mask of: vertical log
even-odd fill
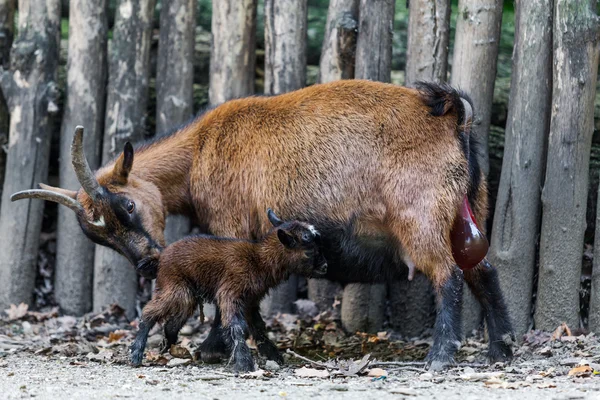
[[[411,86],[419,80],[427,81],[442,82],[446,80],[447,72],[450,17],[450,0],[411,0],[409,4],[409,22],[406,73],[406,86]],[[421,273],[417,273],[412,281],[399,281],[388,284],[388,292],[390,307],[390,322],[393,329],[406,337],[415,337],[421,335],[433,327],[436,315],[435,298],[432,286],[428,279]]]
[[[0,293],[0,309],[4,309],[12,303],[31,303],[36,273],[36,262],[44,203],[34,200],[25,200],[12,203],[10,197],[12,193],[34,187],[47,178],[51,133],[49,122],[50,114],[57,111],[56,100],[58,93],[55,82],[58,60],[60,25],[60,0],[50,0],[42,2],[30,0],[19,0],[18,35],[10,54],[10,71],[0,70],[0,84],[7,101],[10,113],[10,123],[6,173],[0,211]]]
[[[321,54],[318,81],[322,83],[343,79],[352,79],[354,75],[355,56],[358,27],[358,0],[331,0],[329,6],[327,20]],[[308,279],[308,297],[316,304],[320,311],[331,309],[336,297],[341,294],[341,284],[323,279]]]
[[[9,68],[9,55],[12,44],[14,33],[14,21],[16,5],[16,0],[0,0],[0,66],[4,68]],[[9,112],[7,103],[1,90],[0,91],[0,199],[1,197],[5,173],[6,153],[4,148],[8,142],[9,130]]]
[[[106,52],[107,36],[107,0],[91,2],[84,0],[71,0],[69,19],[69,43],[67,73],[67,93],[66,106],[61,128],[60,161],[60,187],[77,190],[80,186],[71,164],[70,149],[75,126],[81,125],[86,128],[84,151],[92,168],[98,168],[101,156],[107,70]],[[91,311],[94,252],[94,244],[82,233],[75,214],[65,207],[59,207],[55,280],[55,298],[60,307],[65,313],[79,315]]]
[[[496,72],[496,68],[502,13],[502,0],[459,0],[452,69],[451,78],[451,85],[460,88],[468,93],[473,100],[476,117],[474,124],[474,132],[481,144],[482,150],[479,159],[482,170],[487,175],[489,171],[488,150],[488,139],[491,116],[492,101]],[[482,321],[481,309],[470,291],[465,290],[463,306],[463,332],[468,335],[472,330],[480,328]]]
[[[117,6],[112,42],[110,47],[109,74],[106,109],[105,130],[102,159],[104,164],[122,152],[125,142],[135,142],[144,138],[146,108],[148,95],[149,61],[152,20],[155,0],[121,0]],[[97,311],[110,304],[117,303],[126,310],[128,316],[132,317],[135,313],[135,306],[137,290],[137,282],[135,270],[125,258],[107,247],[96,246],[94,278],[93,309]]]
[[[265,94],[272,95],[283,93],[299,89],[306,85],[306,52],[307,30],[307,0],[265,0],[265,76],[264,80]],[[292,312],[293,303],[297,297],[297,289],[298,281],[297,276],[292,275],[289,280],[283,283],[273,290],[269,296],[263,301],[262,308],[267,315],[278,312]]]
[[[213,2],[212,20],[211,25],[212,37],[209,90],[209,100],[212,105],[220,104],[228,100],[254,94],[255,61],[256,16],[257,8],[257,0],[220,0]]]
[[[406,72],[405,85],[409,86],[420,80],[439,82],[446,81],[447,76],[448,54],[450,22],[450,13],[451,9],[449,0],[411,0],[409,4],[409,18],[407,52]]]
[[[497,198],[489,259],[497,268],[516,335],[520,338],[531,326],[531,309],[536,251],[539,234],[541,211],[540,196],[546,156],[547,138],[550,122],[550,108],[552,96],[552,24],[552,0],[531,1],[517,0],[516,5],[516,24],[511,87],[502,170]]]
[[[590,300],[589,323],[589,330],[597,334],[600,330],[600,201],[597,201],[595,229],[592,278]],[[600,196],[600,185],[598,189]]]
[[[395,0],[360,0],[359,27],[356,54],[355,77],[359,79],[366,79],[389,82],[391,78],[391,63],[393,26],[395,6]],[[344,289],[342,304],[342,323],[345,329],[350,332],[363,331],[373,332],[381,329],[383,325],[386,300],[386,284],[380,284],[370,285],[366,284],[349,284]]]
[[[157,134],[163,133],[171,127],[185,123],[193,115],[193,64],[196,16],[196,0],[172,0],[163,4],[160,16],[160,24],[156,83],[157,91],[157,107],[156,126]],[[168,244],[179,239],[188,233],[190,229],[190,222],[187,217],[179,215],[168,216],[166,222],[165,239]]]
[[[540,245],[540,263],[538,293],[535,316],[535,324],[537,329],[550,330],[563,322],[574,328],[579,327],[579,297],[581,266],[585,227],[585,218],[588,188],[589,161],[593,128],[594,101],[598,69],[599,46],[599,31],[595,0],[554,0],[553,42],[554,48],[552,109],[545,182],[542,194],[542,204],[543,210]]]

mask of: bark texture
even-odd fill
[[[85,127],[84,151],[92,168],[98,168],[101,157],[107,70],[106,50],[107,40],[107,0],[91,2],[84,0],[71,0],[69,19],[69,43],[67,73],[67,96],[61,131],[60,158],[60,187],[77,190],[80,186],[70,161],[70,149],[75,126],[80,125]],[[83,233],[73,212],[65,207],[59,207],[55,277],[55,298],[62,311],[71,315],[81,315],[92,310],[92,292],[94,264],[94,245]]]
[[[318,82],[323,83],[343,79],[352,79],[354,74],[356,43],[358,30],[358,12],[359,0],[331,0],[329,5],[326,25],[320,60]]]
[[[597,202],[596,212],[593,263],[590,299],[589,326],[590,331],[596,333],[600,332],[600,202]],[[600,196],[600,185],[598,191]]]
[[[488,146],[488,139],[491,117],[492,100],[496,73],[496,69],[503,4],[502,0],[459,0],[452,68],[451,85],[460,88],[469,94],[474,104],[475,117],[473,131],[481,143],[482,150],[479,159],[482,170],[488,175],[489,169]],[[465,290],[463,306],[463,332],[468,335],[474,330],[481,328],[482,318],[480,306],[470,292]]]
[[[447,72],[450,17],[450,0],[412,0],[409,4],[409,25],[407,51],[406,78],[406,86],[413,86],[416,81],[427,81],[442,82],[446,80]],[[435,298],[431,284],[425,276],[418,273],[413,281],[404,281],[392,282],[388,286],[390,313],[390,323],[395,330],[406,337],[415,337],[421,335],[434,326],[436,313]]]
[[[9,56],[14,34],[14,21],[16,5],[16,0],[0,0],[0,65],[4,68],[9,68]],[[5,172],[6,156],[6,152],[5,147],[8,142],[9,130],[9,112],[7,103],[1,90],[0,91],[0,197],[1,199]]]
[[[145,128],[145,117],[148,94],[149,62],[151,31],[155,0],[121,0],[117,6],[113,37],[110,49],[109,74],[102,162],[106,163],[118,155],[127,141],[134,143],[144,138]],[[135,270],[125,258],[107,247],[96,246],[94,280],[93,309],[97,311],[110,304],[117,303],[126,310],[128,316],[132,317],[135,313],[137,282]]]
[[[391,76],[391,66],[393,23],[395,4],[394,0],[361,0],[359,14],[359,28],[356,53],[355,78],[360,79],[367,79],[386,82],[390,82]],[[344,289],[341,314],[343,328],[350,332],[362,331],[375,332],[381,329],[384,321],[386,298],[386,284],[349,284]]]
[[[213,2],[212,21],[212,41],[210,65],[209,100],[212,105],[220,104],[228,100],[247,96],[254,93],[256,24],[257,0],[221,0]]]
[[[274,95],[300,89],[306,85],[306,53],[307,31],[307,0],[265,0],[265,94]],[[293,312],[293,303],[297,297],[298,278],[292,275],[289,280],[276,287],[262,303],[262,309],[265,314],[271,314],[279,312]]]
[[[588,190],[589,163],[592,135],[595,92],[598,69],[599,22],[596,13],[596,1],[583,0],[556,0],[554,5],[553,40],[554,48],[552,109],[545,182],[542,194],[543,212],[541,230],[539,279],[535,323],[537,329],[551,330],[563,322],[572,327],[579,327],[579,294],[583,245],[584,241],[586,203]]]
[[[307,0],[265,0],[265,67],[264,90],[266,95],[274,95],[302,88],[306,85],[306,53],[307,31]]]
[[[358,0],[332,0],[329,5],[326,25],[320,60],[318,82],[324,83],[342,79],[352,79],[354,75],[355,56],[358,27]],[[308,279],[308,297],[316,304],[320,311],[331,310],[335,300],[336,296],[341,296],[341,284],[323,279]]]
[[[449,0],[411,0],[409,4],[409,20],[405,85],[410,86],[419,80],[439,82],[446,81],[447,76],[448,54],[450,23],[450,13],[451,9]]]
[[[196,17],[196,0],[173,0],[164,3],[161,9],[156,84],[157,92],[156,129],[158,134],[164,133],[169,129],[182,124],[189,120],[193,113],[193,63]],[[165,236],[167,243],[171,243],[186,235],[190,230],[190,222],[187,217],[179,215],[168,216],[166,221]]]
[[[0,292],[0,309],[5,309],[12,303],[31,303],[37,267],[36,263],[44,203],[38,200],[10,201],[11,193],[35,187],[47,178],[51,138],[50,115],[58,110],[55,102],[58,96],[58,90],[55,83],[58,60],[60,25],[60,0],[50,0],[42,2],[31,0],[20,0],[19,7],[18,36],[11,51],[9,71],[0,70],[0,86],[6,98],[11,116],[5,179],[0,210]]]
[[[496,69],[502,13],[502,0],[459,0],[453,58],[451,80],[451,84],[467,92],[473,100],[476,120],[474,122],[474,132],[480,140],[484,150],[480,159],[482,168],[487,175],[489,169],[488,152],[488,137],[491,118],[492,99],[496,74]]]
[[[541,212],[541,202],[540,198],[545,166],[547,140],[550,122],[550,110],[552,95],[552,0],[517,0],[516,4],[516,24],[511,87],[506,131],[502,170],[496,203],[494,223],[492,231],[491,248],[488,256],[493,265],[497,268],[516,336],[520,337],[531,328],[531,304]]]

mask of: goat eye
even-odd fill
[[[305,243],[309,243],[313,240],[312,239],[311,235],[307,233],[303,233],[302,236],[302,241]]]
[[[127,212],[131,214],[132,213],[134,212],[135,208],[135,203],[133,201],[129,200],[127,204]]]

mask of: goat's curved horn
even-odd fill
[[[463,98],[461,98],[462,104],[463,102],[464,114],[464,118],[463,123],[465,127],[465,133],[469,133],[473,117],[473,109],[471,105],[468,101]]]
[[[15,193],[10,197],[11,201],[15,201],[28,198],[41,199],[55,202],[63,205],[68,207],[76,213],[83,212],[83,208],[80,203],[76,200],[64,194],[48,190],[38,189],[32,189],[30,190],[26,190]]]
[[[81,126],[76,126],[71,149],[72,164],[78,180],[84,190],[94,202],[97,201],[102,194],[102,190],[86,159],[83,149],[83,134],[84,128]]]
[[[277,227],[283,223],[283,221],[277,217],[273,211],[269,208],[267,211],[267,215],[269,220],[274,227]]]

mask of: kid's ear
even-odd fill
[[[278,238],[283,245],[287,248],[294,248],[296,245],[296,240],[290,235],[285,231],[282,229],[278,229],[277,232]]]
[[[120,184],[126,184],[128,177],[133,165],[134,153],[133,147],[130,142],[126,142],[124,148],[123,152],[116,161],[114,166],[113,173],[113,178]]]

